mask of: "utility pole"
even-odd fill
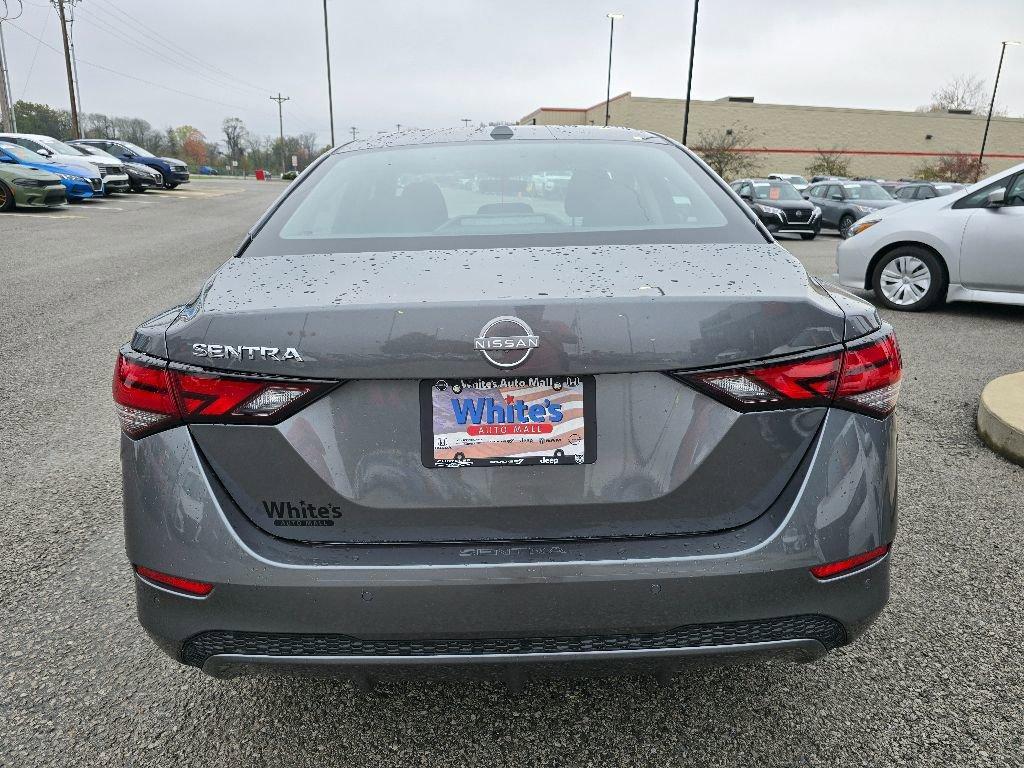
[[[323,0],[323,8],[327,73],[328,96],[329,104],[330,122],[331,146],[335,146],[335,130],[334,125],[333,100],[331,78],[331,70],[329,40],[328,16],[327,9],[327,0]]]
[[[71,110],[72,132],[75,137],[80,138],[82,134],[80,132],[78,111],[68,35],[67,23],[64,6],[65,2],[70,2],[74,0],[54,0],[57,6],[63,41]]]
[[[290,97],[283,97],[279,92],[277,96],[269,98],[278,103],[279,113],[279,126],[280,148],[281,174],[284,174],[286,170],[285,157],[285,149],[283,129],[283,114],[282,109],[284,101],[290,100]]]
[[[352,138],[353,142],[356,138],[357,132],[358,131],[357,127],[353,126],[350,129],[352,136]]]
[[[0,19],[0,130],[17,132],[17,127],[11,95],[3,33],[3,19]]]
[[[688,127],[691,97],[693,70],[697,29],[699,4],[699,0],[694,0],[694,6],[691,36],[691,44],[689,60],[687,83],[686,99],[684,113],[684,122],[682,136],[682,144],[686,146],[688,135]]]
[[[471,122],[472,122],[471,119],[465,118],[460,119],[464,123],[464,127],[468,127]]]
[[[74,33],[74,4],[75,0],[71,0],[69,7],[70,12],[68,16],[69,28],[69,41],[73,75],[75,86],[75,92],[78,112],[83,114],[83,109],[80,88],[80,82],[77,67],[77,60],[75,52]],[[77,137],[84,138],[84,132]]]
[[[610,13],[606,15],[610,22],[610,28],[609,47],[606,98],[604,125],[608,127],[610,119],[610,90],[612,67],[612,60],[615,20],[624,18],[622,13]]]
[[[984,155],[992,117],[994,110],[996,95],[1007,45],[1015,46],[1024,44],[1020,41],[1003,41],[1001,44],[1001,52],[991,99],[990,107],[987,115],[975,179],[975,182],[979,181],[982,172]]]

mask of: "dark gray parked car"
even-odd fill
[[[822,210],[821,227],[827,229],[836,229],[844,238],[849,236],[849,227],[860,218],[877,210],[900,204],[876,182],[867,181],[832,180],[813,184],[804,192],[804,197]]]
[[[141,324],[117,361],[113,391],[121,423],[126,536],[142,625],[167,654],[219,677],[265,668],[350,676],[359,682],[434,666],[448,673],[511,674],[619,663],[667,674],[685,657],[766,655],[809,660],[858,637],[884,607],[889,593],[889,549],[896,531],[896,433],[893,414],[902,372],[895,338],[870,305],[814,280],[707,166],[676,142],[654,134],[614,128],[520,126],[426,132],[349,143],[326,155],[293,183],[192,301]],[[569,177],[564,198],[522,197],[524,183],[542,174]]]

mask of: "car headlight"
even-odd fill
[[[22,178],[13,180],[14,185],[27,188],[43,188],[50,185],[51,182],[46,180]]]
[[[867,217],[856,222],[849,228],[848,232],[851,237],[862,232],[873,226],[882,220],[879,218],[873,218]]]
[[[762,204],[758,204],[757,206],[760,211],[766,214],[779,216],[780,218],[783,214],[783,211],[779,208]]]
[[[821,211],[820,207],[816,206],[813,209],[812,214],[812,218],[815,218],[821,215],[822,211]]]
[[[875,209],[868,207],[854,204],[852,207],[859,212],[865,214],[872,213]]]

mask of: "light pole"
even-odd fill
[[[610,89],[612,65],[612,60],[615,20],[624,18],[622,13],[610,13],[606,15],[610,22],[610,29],[608,67],[606,94],[606,105],[604,125],[608,127],[610,119]]]
[[[688,124],[690,108],[693,70],[699,4],[699,0],[694,0],[694,7],[691,36],[691,45],[688,70],[686,100],[684,110],[684,123],[682,137],[682,143],[686,146],[688,134]]]
[[[978,181],[982,172],[983,159],[985,150],[997,92],[1000,75],[1007,45],[1021,45],[1022,41],[1003,41],[1001,44],[1001,51],[989,109],[986,121],[977,169],[975,181]]]
[[[472,120],[467,118],[462,118],[461,121],[464,125],[464,127],[468,128],[470,123],[472,122]]]
[[[327,0],[323,0],[323,8],[325,39],[326,58],[327,70],[327,80],[330,120],[331,142],[332,148],[335,144],[335,137],[331,75],[331,70],[329,40],[327,4]]]

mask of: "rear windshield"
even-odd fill
[[[775,181],[771,182],[753,182],[754,195],[757,199],[766,200],[803,200],[802,196],[790,182],[786,181]]]
[[[711,176],[682,151],[670,145],[596,141],[494,141],[436,144],[343,153],[328,158],[289,195],[246,252],[256,254],[514,246],[660,242],[766,242],[751,221]]]

